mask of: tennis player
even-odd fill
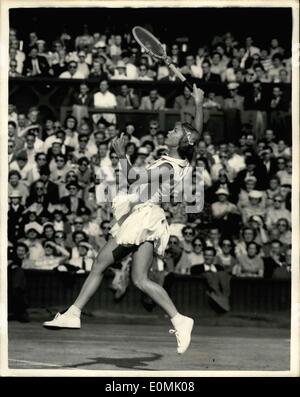
[[[189,162],[192,158],[195,146],[199,139],[202,132],[202,119],[203,91],[193,85],[193,95],[196,105],[195,126],[177,122],[172,130],[167,133],[166,144],[168,148],[168,155],[162,157],[149,166],[145,173],[140,175],[137,183],[136,178],[133,184],[139,183],[139,199],[136,194],[117,195],[112,204],[113,211],[116,222],[111,230],[112,237],[98,254],[91,271],[84,283],[78,297],[72,306],[62,314],[58,313],[52,321],[45,321],[44,327],[53,329],[62,328],[81,328],[80,312],[98,288],[102,280],[104,270],[115,262],[132,253],[132,281],[142,291],[151,297],[156,303],[162,307],[169,316],[174,327],[170,332],[176,335],[177,341],[177,351],[180,355],[186,351],[190,343],[194,320],[179,313],[174,304],[163,287],[148,278],[148,272],[153,260],[154,255],[163,255],[167,246],[169,238],[169,227],[160,203],[170,199],[170,193],[174,192],[188,172]],[[122,135],[114,139],[113,146],[119,158],[123,173],[127,176],[129,185],[132,181],[130,177],[132,167],[125,154],[125,141]],[[146,197],[145,192],[149,192],[149,183],[152,191],[151,197]],[[147,199],[142,199],[143,194]]]

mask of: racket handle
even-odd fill
[[[193,87],[192,85],[186,78],[176,67],[174,64],[171,63],[167,65],[181,81],[188,87],[191,92],[193,92]]]

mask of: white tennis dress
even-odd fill
[[[116,222],[111,230],[111,234],[119,245],[139,245],[146,241],[154,241],[154,252],[159,256],[164,255],[170,236],[169,227],[164,211],[159,204],[168,200],[170,194],[170,185],[168,181],[162,184],[160,189],[148,200],[142,203],[137,202],[137,194],[126,194],[121,192],[117,194],[112,203],[113,214]],[[171,190],[176,195],[176,188],[179,189],[182,181],[189,169],[189,162],[185,160],[173,158],[169,156],[163,156],[158,160],[145,168],[148,170],[153,169],[165,163],[170,164],[174,170],[173,187]]]

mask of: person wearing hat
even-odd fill
[[[274,196],[272,205],[271,206],[267,208],[265,220],[267,229],[270,230],[275,227],[280,218],[286,219],[288,222],[290,226],[291,224],[291,213],[285,206],[285,202],[284,197],[280,194],[278,194]]]
[[[8,232],[8,240],[13,243],[23,236],[24,230],[24,222],[23,215],[25,208],[21,203],[22,198],[21,193],[17,190],[11,190],[9,197],[10,201],[7,215],[8,219],[7,218]]]
[[[35,261],[43,257],[44,253],[43,247],[40,241],[40,237],[43,231],[43,227],[37,222],[31,222],[27,224],[26,224],[24,228],[25,234],[25,239],[23,242],[29,247],[28,263],[26,263],[26,268],[30,268],[35,267]]]
[[[249,204],[244,207],[241,211],[242,216],[243,224],[246,225],[248,224],[249,220],[252,216],[256,215],[260,216],[264,218],[266,213],[265,206],[262,205],[262,200],[264,195],[262,191],[257,190],[253,190],[248,193]]]
[[[228,190],[223,188],[219,188],[215,193],[217,197],[217,201],[213,203],[211,207],[212,215],[222,233],[230,230],[233,235],[236,230],[238,225],[239,219],[239,211],[236,205],[228,201],[229,194]]]
[[[78,274],[88,272],[90,272],[93,264],[93,259],[89,256],[88,255],[89,250],[93,250],[93,248],[89,243],[85,241],[81,241],[78,245],[78,250],[79,256],[75,258],[72,257],[69,261],[69,263],[79,269],[77,271]]]
[[[237,205],[240,210],[249,205],[249,193],[254,190],[256,186],[257,180],[255,176],[248,176],[245,180],[245,189],[241,189],[239,194],[238,201]]]
[[[145,169],[145,168],[147,164],[147,159],[149,155],[149,152],[147,148],[145,147],[140,147],[137,152],[137,156],[135,161],[134,162],[134,168],[137,169]]]
[[[70,182],[66,184],[66,189],[68,190],[69,194],[68,196],[65,196],[61,198],[59,202],[61,205],[65,205],[65,206],[68,210],[68,215],[73,214],[79,214],[84,207],[85,209],[85,204],[82,198],[79,198],[78,195],[80,188],[76,177],[76,181],[70,181]]]
[[[39,168],[40,179],[32,184],[30,188],[30,192],[31,196],[35,191],[36,189],[36,185],[38,181],[42,181],[44,185],[44,193],[47,197],[48,198],[50,203],[54,204],[58,203],[59,199],[59,189],[57,184],[53,182],[49,179],[50,175],[50,170],[49,166],[46,164],[42,166]]]
[[[111,80],[128,80],[128,77],[126,71],[126,65],[124,61],[123,60],[119,60],[116,65],[114,71],[114,72],[110,77]]]

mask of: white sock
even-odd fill
[[[73,305],[69,307],[69,309],[63,314],[72,315],[76,317],[80,318],[81,314],[81,310],[77,307]]]
[[[184,320],[185,316],[181,314],[178,312],[175,316],[171,318],[171,321],[172,323],[175,328]]]

